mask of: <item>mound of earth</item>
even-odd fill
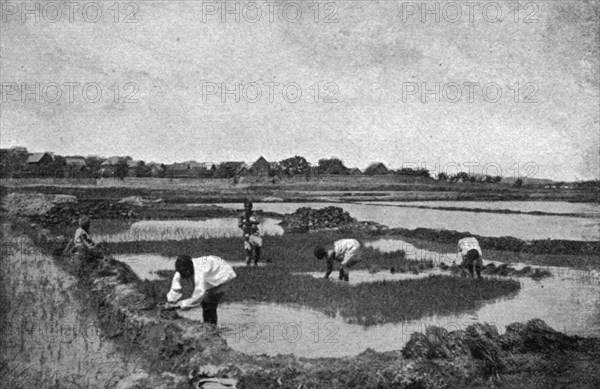
[[[111,202],[106,200],[89,201],[78,203],[61,203],[54,206],[48,211],[42,214],[31,217],[35,221],[45,224],[76,224],[78,220],[81,216],[85,215],[93,219],[125,219],[135,217],[134,207],[128,204]]]
[[[297,209],[294,213],[284,215],[283,221],[280,224],[286,232],[304,232],[328,229],[380,231],[389,228],[375,222],[365,221],[358,221],[340,207],[329,206],[321,209],[315,209],[308,207],[304,207]]]

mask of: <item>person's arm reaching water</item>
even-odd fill
[[[167,301],[170,303],[176,303],[182,296],[182,289],[180,279],[181,277],[179,272],[175,272],[174,276],[172,280],[171,288],[167,295]]]

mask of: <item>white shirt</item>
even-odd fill
[[[483,254],[479,244],[476,238],[472,237],[467,237],[460,240],[459,239],[458,246],[458,250],[460,255],[464,257],[467,253],[469,250],[473,249],[477,250],[481,258],[482,256],[483,258]]]
[[[220,286],[236,278],[236,275],[232,267],[221,258],[216,256],[204,256],[206,257],[192,258],[194,269],[194,282],[195,288],[191,297],[180,302],[179,304],[181,308],[191,308],[200,304],[207,290],[213,288]],[[182,289],[180,281],[181,275],[177,271],[173,278],[171,288],[167,295],[168,302],[177,302],[182,296]]]
[[[347,264],[356,254],[360,247],[360,243],[355,239],[342,239],[334,242],[334,249],[335,259],[343,264]]]

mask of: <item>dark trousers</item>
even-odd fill
[[[208,290],[201,304],[203,311],[203,319],[204,323],[208,323],[212,324],[217,325],[218,318],[217,313],[217,308],[219,304],[222,300],[224,295],[224,291],[220,287],[216,287]]]
[[[467,268],[472,278],[474,278],[474,273],[477,273],[478,278],[481,278],[482,259],[477,250],[471,248],[466,254],[463,260],[463,266]]]
[[[349,280],[349,274],[346,272],[345,272],[343,268],[340,268],[339,273],[339,280],[345,281],[348,282]]]
[[[251,249],[246,249],[246,265],[250,265],[253,259],[255,265],[257,265],[260,260],[261,252],[261,247],[257,246],[251,245]]]

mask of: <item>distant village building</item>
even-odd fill
[[[11,147],[10,150],[11,151],[14,153],[23,154],[28,154],[28,152],[27,148],[20,146],[13,146],[15,147]]]
[[[373,163],[366,168],[364,172],[364,174],[369,175],[379,175],[388,174],[389,172],[388,168],[382,163],[380,162],[375,162],[377,163]]]
[[[48,164],[54,161],[53,157],[50,153],[44,152],[41,153],[34,153],[29,155],[27,160],[27,164],[31,166],[37,165],[39,166]]]
[[[219,164],[216,169],[214,173],[214,178],[232,178],[247,175],[248,171],[247,165],[242,161],[227,161]]]
[[[249,174],[249,170],[247,164],[244,163],[238,167],[235,173],[235,176],[239,178],[240,177],[244,177],[248,175]]]
[[[65,158],[65,162],[68,167],[77,168],[82,169],[80,168],[85,168],[87,165],[85,158],[82,156],[66,156]]]
[[[99,173],[104,177],[111,177],[115,175],[117,170],[117,166],[121,161],[128,160],[124,157],[117,156],[113,156],[108,158],[101,163],[101,167]]]
[[[81,156],[65,156],[65,163],[67,167],[67,172],[66,172],[69,177],[76,177],[80,175],[85,173],[87,169],[87,164],[85,158]]]
[[[115,156],[107,158],[105,161],[102,162],[101,166],[106,166],[104,167],[110,166],[114,166],[118,164],[122,159],[124,159],[123,157]]]
[[[271,169],[271,165],[265,158],[261,156],[252,165],[249,169],[249,175],[256,176],[268,176]]]
[[[151,176],[156,177],[162,176],[165,172],[163,170],[163,166],[160,164],[153,162],[151,162],[146,165],[149,167]]]
[[[218,164],[214,162],[203,162],[201,163],[200,164],[202,169],[203,169],[207,171],[213,171],[217,169]]]

